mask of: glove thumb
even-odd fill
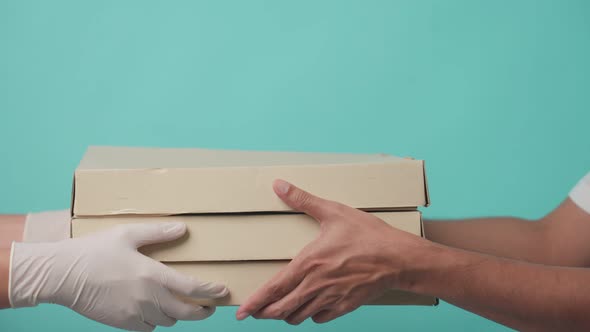
[[[186,225],[181,222],[170,222],[168,223],[158,223],[150,224],[144,223],[120,225],[119,231],[122,232],[123,236],[136,248],[146,245],[170,241],[181,237],[186,231]]]

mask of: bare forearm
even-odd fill
[[[496,256],[520,260],[547,265],[581,267],[590,266],[590,243],[587,239],[587,234],[590,234],[590,215],[580,208],[571,199],[566,198],[556,209],[537,221],[532,221],[516,218],[489,218],[449,221],[425,221],[425,236],[432,241],[452,247],[489,254]]]
[[[10,306],[8,298],[8,283],[9,275],[10,253],[10,249],[12,241],[22,241],[25,215],[0,215],[0,308],[5,308]]]
[[[587,309],[590,305],[590,288],[586,286],[590,281],[590,270],[579,268],[553,267],[510,260],[436,245],[431,245],[417,257],[414,269],[406,275],[407,289],[419,293],[437,296],[446,301],[510,327],[520,330],[548,331],[565,330],[590,330],[590,316]]]
[[[496,256],[546,264],[552,264],[544,253],[545,242],[541,240],[545,233],[544,223],[522,219],[509,217],[497,217],[495,218],[480,218],[474,219],[425,221],[425,235],[429,240],[452,247],[489,254]]]
[[[10,246],[13,241],[20,241],[22,238],[24,226],[25,215],[0,215],[0,248],[5,248]]]

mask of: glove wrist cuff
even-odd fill
[[[10,304],[12,308],[33,307],[43,302],[47,302],[51,288],[48,281],[53,277],[50,275],[55,264],[55,249],[53,245],[49,243],[37,243],[39,244],[27,243],[13,242],[11,247],[9,271],[9,282],[8,295]]]

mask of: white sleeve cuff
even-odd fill
[[[37,213],[31,213],[26,216],[23,238],[23,242],[54,242],[66,239],[70,237],[70,219],[71,219],[69,210],[63,210],[59,211],[53,211]]]
[[[579,207],[585,211],[590,214],[590,172],[583,178],[582,178],[570,192],[569,195],[570,199],[576,203]]]

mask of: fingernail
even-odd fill
[[[175,222],[173,223],[168,223],[164,226],[163,231],[163,232],[167,234],[170,233],[177,233],[182,232],[185,228],[186,227],[184,223],[179,222]]]
[[[290,184],[282,180],[276,180],[275,183],[275,188],[277,192],[281,194],[285,194],[289,191],[290,185]]]

